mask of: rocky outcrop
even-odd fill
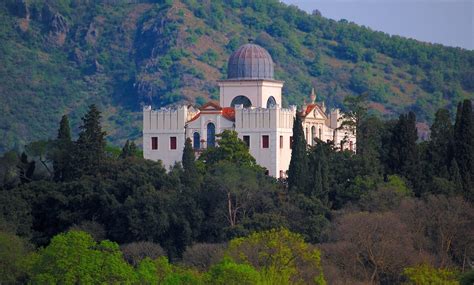
[[[95,23],[96,22],[91,22],[88,29],[85,37],[85,41],[89,44],[93,46],[95,46],[96,43],[99,36],[99,30]]]
[[[49,30],[50,28],[49,36],[50,40],[57,45],[62,46],[64,43],[66,38],[69,31],[69,27],[66,19],[61,14],[57,13],[55,13],[52,17],[49,23]]]

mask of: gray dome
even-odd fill
[[[227,68],[228,79],[274,79],[274,63],[268,51],[259,45],[249,43],[242,46],[235,51],[230,57],[228,63],[228,70]]]

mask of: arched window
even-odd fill
[[[193,147],[196,151],[197,150],[201,148],[200,143],[200,134],[197,132],[196,131],[193,135]]]
[[[270,96],[267,101],[267,108],[270,108],[276,106],[276,101],[274,97],[272,96]]]
[[[311,145],[314,145],[315,144],[316,130],[315,126],[312,126],[311,131]]]
[[[207,147],[215,147],[215,125],[212,123],[208,123],[207,126]]]
[[[247,96],[239,95],[241,96],[237,96],[232,100],[231,105],[231,107],[235,107],[235,105],[243,105],[244,108],[248,108],[252,106],[252,104],[249,98],[245,97]]]

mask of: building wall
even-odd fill
[[[276,177],[284,176],[288,169],[291,158],[290,138],[292,134],[293,119],[296,114],[296,108],[287,109],[283,109],[276,107],[268,109],[262,108],[245,109],[240,106],[236,106],[235,129],[238,133],[239,138],[244,139],[244,136],[248,136],[250,140],[249,151],[256,160],[258,164],[264,167],[269,171],[269,175]],[[268,148],[263,148],[263,136],[269,136],[269,141]],[[280,135],[282,138],[282,146],[280,149]]]
[[[231,107],[231,103],[234,98],[241,95],[248,97],[252,103],[252,107],[260,107],[266,108],[268,99],[271,95],[275,98],[276,102],[280,107],[282,103],[281,98],[281,91],[284,83],[279,81],[259,80],[227,80],[219,82],[220,92],[220,106],[225,107]]]
[[[185,140],[184,126],[188,116],[188,110],[187,106],[183,106],[177,109],[168,109],[152,110],[151,107],[145,107],[143,111],[143,149],[145,158],[157,161],[157,160],[161,160],[167,169],[177,162],[181,161]],[[152,148],[152,137],[157,137],[158,145],[158,149],[154,150]],[[176,149],[170,149],[171,137],[176,137]]]

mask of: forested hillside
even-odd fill
[[[156,107],[183,102],[201,104],[207,100],[219,98],[215,80],[225,77],[227,60],[231,52],[251,38],[270,52],[276,64],[276,78],[285,81],[284,104],[301,104],[314,85],[320,100],[325,100],[329,106],[339,106],[346,95],[367,93],[374,111],[389,117],[408,111],[415,111],[419,121],[431,122],[436,108],[446,107],[454,113],[456,102],[474,97],[474,52],[423,43],[374,31],[345,21],[338,22],[325,18],[316,11],[310,15],[294,7],[271,0],[250,1],[246,0],[204,1],[188,0],[156,1],[6,0],[0,4],[0,134],[0,153],[12,148],[21,149],[26,142],[54,136],[55,124],[63,114],[69,113],[76,134],[80,117],[90,103],[98,104],[104,110],[105,128],[112,143],[121,145],[125,139],[139,139],[141,124],[141,103],[152,104]]]

